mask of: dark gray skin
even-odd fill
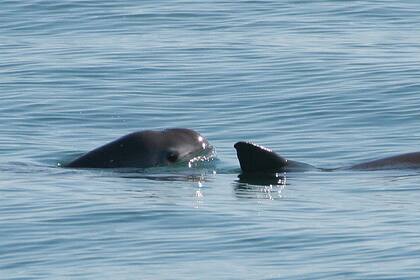
[[[131,133],[109,143],[95,149],[68,163],[65,167],[80,168],[145,168],[161,166],[167,166],[189,161],[199,156],[208,156],[213,153],[213,149],[206,139],[195,131],[183,128],[174,128],[161,131],[155,131],[149,130]]]
[[[327,169],[323,168],[318,168],[308,164],[290,160],[284,158],[267,148],[248,142],[237,142],[234,146],[237,152],[237,156],[243,173],[247,174],[258,173],[267,173],[314,170],[329,171],[342,169],[355,170],[375,170],[398,169],[420,169],[420,152],[403,154],[358,164],[347,167]]]

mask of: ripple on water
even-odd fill
[[[205,278],[290,279],[314,278],[379,279],[417,279],[418,273],[418,172],[411,170],[364,172],[347,171],[290,173],[280,180],[254,181],[241,178],[233,144],[239,140],[252,141],[264,145],[289,158],[324,167],[344,166],[370,159],[418,150],[419,84],[418,30],[420,5],[414,1],[327,1],[213,1],[208,3],[193,1],[79,1],[63,2],[41,0],[29,2],[3,1],[0,16],[1,101],[0,106],[0,241],[0,271],[11,279],[70,278],[133,278],[137,275],[152,279],[178,278],[187,279]],[[212,168],[126,172],[58,168],[56,164],[133,131],[187,126],[202,133],[217,148],[219,160]]]

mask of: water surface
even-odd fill
[[[419,275],[420,247],[420,174],[417,170],[313,172],[286,174],[280,184],[251,184],[238,180],[238,162],[232,145],[239,140],[253,141],[269,147],[289,158],[324,167],[335,167],[405,152],[419,151],[420,59],[420,3],[414,1],[212,1],[206,3],[195,1],[23,1],[2,1],[0,16],[0,243],[0,278],[7,279],[334,279],[417,279]],[[132,131],[186,126],[201,132],[217,149],[219,161],[215,167],[128,174],[103,170],[81,170],[58,168],[58,163]]]

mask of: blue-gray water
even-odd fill
[[[286,174],[285,185],[239,183],[237,162],[233,144],[240,140],[249,140],[269,147],[287,157],[324,167],[341,166],[379,157],[420,150],[420,2],[412,0],[394,1],[194,1],[22,1],[2,0],[0,14],[0,279],[417,279],[420,275],[420,172],[415,170],[314,172]],[[58,168],[58,163],[132,131],[167,127],[187,127],[199,130],[217,149],[219,160],[214,168],[153,171],[138,174]]]

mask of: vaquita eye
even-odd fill
[[[170,152],[166,155],[168,156],[166,157],[169,162],[175,162],[177,161],[179,156],[178,157],[178,153],[174,152]]]

